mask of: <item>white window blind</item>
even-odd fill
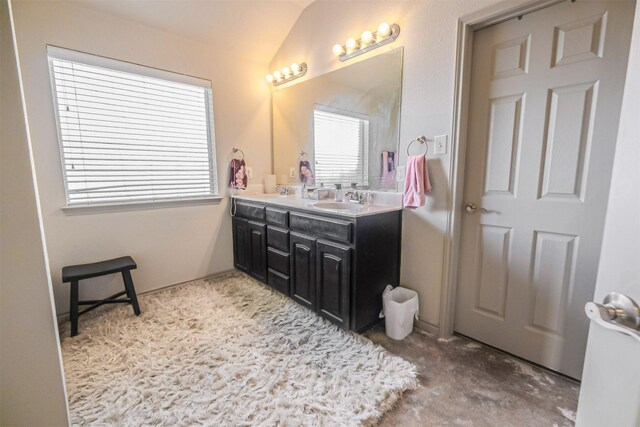
[[[316,106],[314,110],[314,137],[315,179],[316,183],[334,184],[339,183],[346,184],[355,182],[359,185],[368,185],[368,142],[369,120],[367,119],[331,111]]]
[[[212,94],[210,82],[182,75],[53,47],[48,47],[50,69],[57,117],[64,179],[68,206],[205,198],[217,195],[217,184],[213,130]]]

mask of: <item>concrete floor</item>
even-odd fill
[[[394,409],[388,412],[381,421],[380,426],[422,426],[489,426],[493,427],[508,426],[573,426],[574,422],[580,384],[461,337],[445,341],[429,335],[414,332],[402,341],[394,341],[385,336],[383,325],[366,332],[365,336],[394,353],[413,363],[418,367],[420,387],[416,390],[407,392]]]

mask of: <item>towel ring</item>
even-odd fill
[[[304,151],[300,151],[300,155],[299,156],[301,161],[305,160],[305,157],[307,161],[308,159],[308,154]]]
[[[242,155],[241,161],[242,159],[243,161],[245,156],[244,153],[241,149],[237,148],[233,147],[235,148],[232,148],[232,153],[234,153],[234,154],[238,152],[240,152]]]
[[[426,143],[430,140],[428,139],[424,136],[420,136],[410,142],[407,147],[407,156],[411,155],[410,154],[409,151],[411,146],[414,142],[418,142],[420,144],[424,144],[425,148],[423,156],[424,155],[426,155],[428,151],[428,143]]]

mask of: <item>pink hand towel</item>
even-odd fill
[[[425,192],[429,192],[431,189],[427,168],[427,163],[424,155],[418,156],[410,156],[407,162],[404,191],[403,203],[404,207],[414,208],[422,206],[425,204]]]

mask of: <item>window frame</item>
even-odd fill
[[[46,49],[56,126],[60,161],[65,197],[65,205],[61,208],[67,212],[90,210],[102,210],[107,211],[114,210],[133,210],[150,207],[189,205],[196,205],[212,203],[219,203],[223,198],[219,191],[218,167],[217,163],[213,103],[213,90],[211,81],[184,74],[129,62],[52,45],[47,45]],[[205,89],[205,108],[207,119],[207,140],[209,168],[209,181],[211,193],[207,195],[164,198],[159,200],[139,199],[91,203],[70,203],[68,179],[65,164],[65,157],[57,90],[55,77],[52,67],[52,59],[64,60],[131,74],[199,87]]]
[[[313,148],[314,174],[316,177],[316,181],[318,181],[317,175],[316,150],[315,125],[315,110],[322,112],[346,117],[359,120],[361,128],[360,133],[362,140],[362,178],[363,182],[357,184],[366,187],[370,186],[369,177],[369,151],[371,119],[368,115],[356,112],[341,109],[320,104],[315,104],[312,113],[312,134]],[[341,184],[351,184],[342,182]]]

